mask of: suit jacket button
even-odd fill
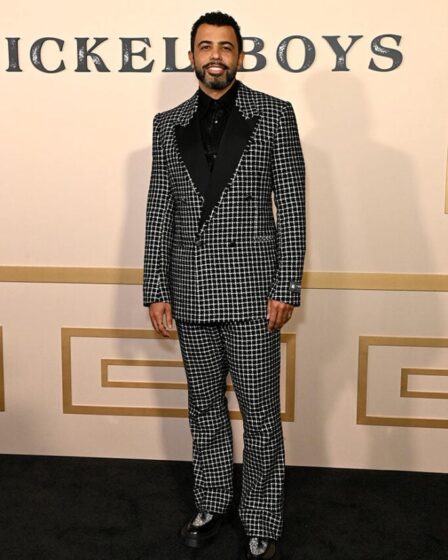
[[[237,244],[235,240],[231,240],[229,243],[229,247],[235,247]]]
[[[292,280],[290,283],[290,290],[293,292],[299,292],[300,290],[300,284],[296,281]]]

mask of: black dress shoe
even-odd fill
[[[219,514],[213,513],[210,520],[199,526],[193,525],[193,521],[197,518],[197,513],[182,527],[181,534],[183,542],[186,546],[194,548],[199,548],[211,540],[218,533],[225,514]]]
[[[266,538],[262,538],[256,537],[258,543],[253,543],[254,537],[250,537],[247,546],[245,554],[243,557],[246,560],[280,560],[280,556],[277,545],[276,541],[272,539]],[[267,542],[267,546],[261,554],[257,554],[257,550],[263,550],[264,548],[261,541]],[[251,546],[251,540],[252,544],[256,544],[258,546]]]

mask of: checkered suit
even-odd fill
[[[266,315],[268,297],[299,306],[305,244],[304,163],[292,104],[250,89],[240,82],[234,107],[229,116],[211,175],[204,153],[199,126],[197,93],[176,108],[156,115],[154,121],[152,174],[148,196],[143,289],[145,306],[158,301],[171,302],[188,383],[190,424],[193,440],[194,490],[198,510],[221,513],[227,510],[232,500],[232,438],[225,394],[226,376],[230,373],[243,417],[244,429],[243,484],[239,513],[247,535],[278,539],[282,529],[284,454],[279,395],[280,359],[280,331],[268,331]],[[273,217],[272,192],[277,209],[277,223]]]
[[[219,153],[210,178],[201,142],[197,112],[198,93],[174,109],[156,115],[154,120],[152,173],[148,196],[144,270],[144,306],[159,301],[171,302],[174,319],[203,322],[264,317],[267,297],[299,306],[301,282],[305,249],[305,215],[304,194],[305,170],[294,113],[291,104],[251,89],[240,82],[234,109],[231,113],[221,141]],[[277,223],[273,220],[272,191],[277,209]]]

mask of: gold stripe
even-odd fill
[[[87,328],[81,327],[74,328],[64,327],[61,331],[62,373],[63,412],[77,414],[112,415],[169,417],[188,417],[188,409],[157,407],[85,405],[73,404],[72,393],[71,345],[71,338],[82,337],[107,338],[117,338],[166,339],[161,335],[150,329]],[[286,422],[294,422],[295,394],[295,345],[296,337],[295,333],[280,333],[281,342],[286,344],[286,396],[285,411],[281,413],[282,420]],[[144,365],[183,365],[183,361],[167,360],[135,360],[101,359],[101,373],[102,385],[109,383],[105,386],[142,387],[144,382],[133,381],[108,381],[107,370],[109,363],[124,363],[128,365],[135,365],[135,362],[144,362]],[[162,383],[152,382],[144,385],[156,389],[185,389],[187,384]],[[229,412],[230,419],[242,419],[240,412],[235,410]],[[178,339],[177,331],[171,331],[171,339]]]
[[[137,285],[142,283],[142,269],[136,268],[111,268],[89,267],[54,267],[50,266],[46,267],[34,266],[0,266],[0,282],[50,283],[101,284]]]
[[[430,337],[414,337],[392,336],[361,336],[360,339],[365,346],[387,346],[432,347],[444,348],[448,346],[448,338]]]
[[[358,422],[358,424],[381,426],[410,427],[435,428],[448,428],[448,419],[426,418],[417,418],[419,417],[412,418],[373,416],[368,415],[363,422]]]
[[[448,150],[447,152],[447,160],[445,178],[445,213],[448,214]]]
[[[109,380],[109,366],[116,366],[120,365],[141,367],[144,366],[173,367],[184,368],[183,360],[148,360],[126,359],[101,359],[101,386],[106,387],[137,388],[165,389],[170,390],[188,390],[187,383],[181,382],[156,382],[140,381],[118,380]],[[234,390],[232,385],[227,385],[227,390],[232,391]]]
[[[448,399],[448,392],[444,391],[423,391],[409,390],[408,386],[409,376],[448,376],[448,369],[430,368],[401,368],[400,397],[422,398]]]
[[[368,336],[359,336],[358,380],[357,409],[357,424],[370,425],[437,428],[448,428],[448,419],[440,418],[404,417],[372,416],[367,414],[368,369],[368,351],[370,346],[399,346],[445,348],[448,347],[448,338],[424,337]],[[401,392],[403,389],[403,379],[401,379]]]
[[[295,418],[295,386],[296,364],[296,333],[280,333],[281,342],[286,343],[286,360],[285,369],[286,379],[285,402],[285,410],[282,414],[282,420],[286,422],[294,422]]]
[[[0,325],[0,411],[5,411],[5,401],[4,380],[4,373],[3,350],[3,330]]]
[[[178,408],[141,407],[123,406],[84,405],[76,405],[70,404],[64,411],[64,413],[77,414],[100,415],[125,416],[138,416],[181,418],[188,418],[188,409]],[[232,419],[241,419],[241,414],[237,411],[229,411],[229,417]]]
[[[359,290],[412,291],[427,291],[444,292],[448,291],[448,274],[422,274],[390,273],[338,272],[310,271],[304,273],[302,285],[303,289],[336,289]],[[135,285],[142,285],[142,269],[138,268],[63,267],[4,266],[0,266],[0,282],[52,283]]]
[[[309,272],[304,275],[303,287],[314,289],[331,289],[397,291],[432,291],[441,292],[448,291],[448,274],[419,274],[383,273],[339,272]]]
[[[62,380],[63,412],[67,412],[72,405],[72,385],[71,380],[72,376],[71,367],[71,334],[69,329],[62,328],[61,331],[61,346],[62,368]]]

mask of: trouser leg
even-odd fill
[[[189,418],[193,447],[194,497],[198,510],[216,513],[223,513],[228,510],[233,496],[233,456],[232,435],[225,393],[228,370],[224,341],[218,324],[187,323],[176,321],[180,346],[187,378]]]
[[[225,342],[229,368],[244,423],[243,481],[239,514],[247,535],[278,539],[283,527],[284,475],[285,469],[284,446],[280,413],[280,330],[269,331],[267,327],[268,321],[263,319],[223,323],[222,330]]]

